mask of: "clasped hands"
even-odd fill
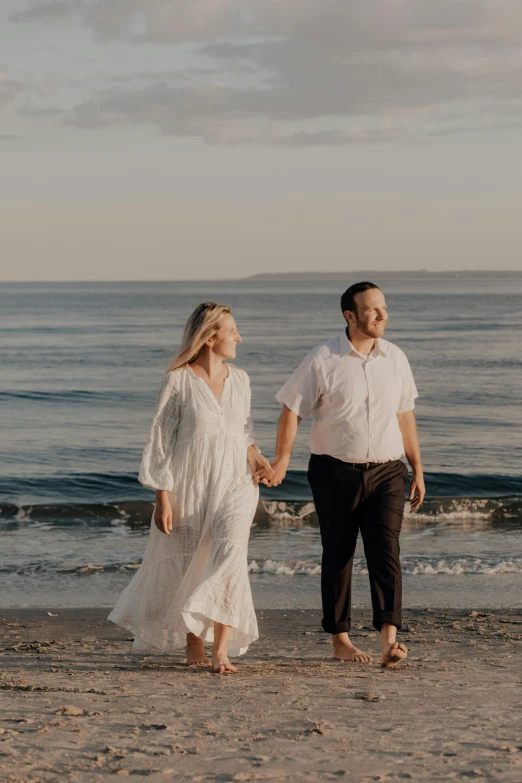
[[[271,462],[263,455],[252,448],[248,448],[248,460],[251,468],[254,481],[264,484],[265,486],[272,487],[279,485],[285,477],[289,462],[289,457],[275,457]]]

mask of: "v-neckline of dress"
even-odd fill
[[[215,406],[221,411],[223,411],[222,405],[226,390],[228,385],[228,381],[230,377],[231,373],[230,366],[227,365],[228,373],[224,379],[223,387],[221,397],[219,401],[212,391],[210,387],[206,381],[195,373],[191,367],[187,363],[187,369],[195,379],[201,382],[205,388],[208,395],[211,399]]]

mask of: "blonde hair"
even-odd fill
[[[223,315],[231,313],[230,307],[212,302],[199,304],[189,317],[185,326],[180,347],[167,372],[175,370],[186,365],[195,360],[206,342],[216,334],[219,328],[219,322]]]

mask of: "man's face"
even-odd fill
[[[354,326],[366,336],[374,338],[383,337],[388,318],[384,295],[380,289],[369,289],[369,290],[356,294],[354,298],[357,308],[357,313],[346,312],[347,319],[350,326]]]

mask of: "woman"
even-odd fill
[[[188,664],[210,664],[205,655],[204,642],[213,642],[212,665],[214,673],[225,674],[237,671],[228,658],[228,646],[232,654],[243,654],[258,635],[247,570],[247,550],[250,526],[258,503],[258,480],[267,483],[273,472],[269,463],[256,446],[250,412],[250,387],[248,375],[242,370],[224,361],[235,358],[237,344],[241,339],[229,307],[210,302],[199,305],[188,319],[179,352],[168,371],[159,396],[159,403],[141,465],[139,480],[143,485],[156,490],[156,504],[147,547],[141,567],[120,597],[109,619],[134,633],[134,647],[141,650],[152,648],[168,651],[186,645]]]

